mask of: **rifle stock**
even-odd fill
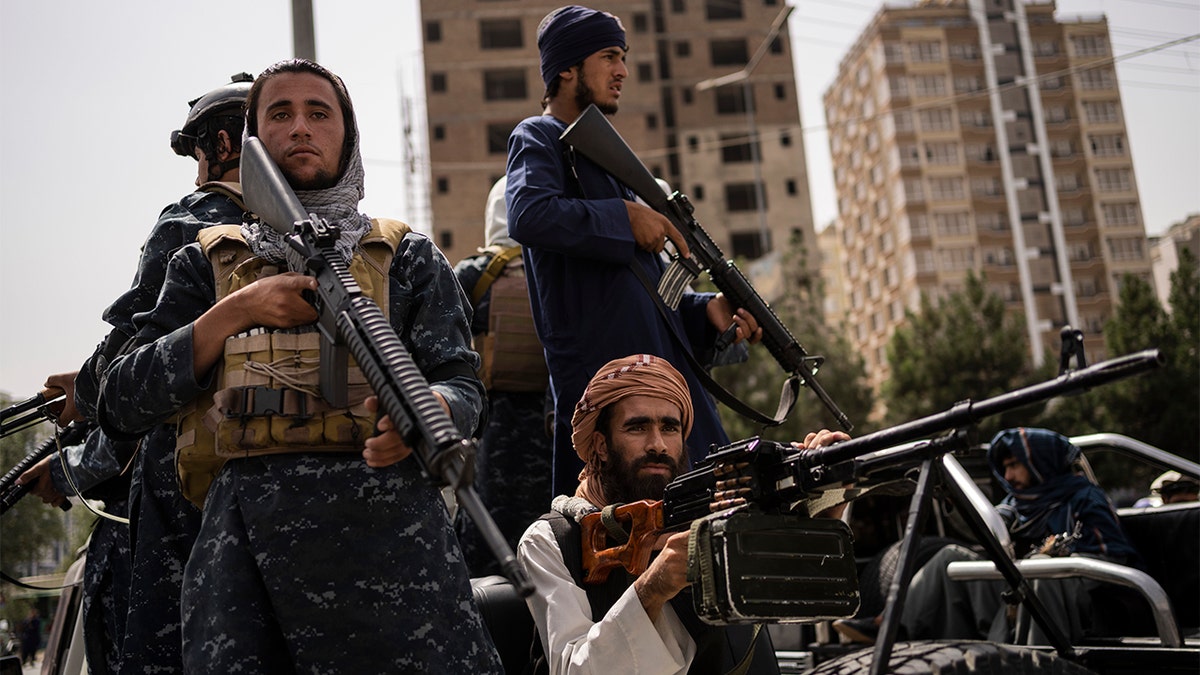
[[[591,104],[579,118],[566,129],[560,139],[626,185],[651,207],[669,219],[684,237],[691,252],[691,259],[676,256],[660,283],[659,292],[670,307],[677,307],[685,284],[705,270],[715,286],[737,307],[746,309],[755,317],[763,332],[762,342],[785,372],[797,377],[812,390],[842,428],[848,431],[854,426],[815,378],[822,357],[811,357],[732,261],[728,260],[693,216],[694,209],[686,196],[678,192],[667,197],[654,178],[599,109]]]
[[[674,479],[666,488],[662,502],[637,502],[614,509],[618,521],[630,524],[628,542],[606,548],[605,528],[600,524],[600,514],[590,514],[583,519],[584,569],[589,583],[604,581],[610,570],[620,565],[635,575],[645,571],[653,544],[661,532],[675,529],[734,504],[726,503],[725,484],[733,475],[745,502],[767,512],[786,509],[788,505],[862,477],[882,466],[908,465],[934,454],[943,454],[950,449],[934,441],[916,444],[865,465],[853,461],[865,455],[975,424],[981,419],[1119,380],[1160,367],[1165,362],[1157,348],[1107,360],[1056,378],[976,402],[966,400],[942,412],[822,448],[795,450],[789,446],[755,438],[742,440],[712,451],[701,466]]]
[[[241,178],[247,207],[272,227],[287,235],[289,268],[315,277],[319,285],[314,303],[319,313],[318,324],[322,333],[322,362],[327,358],[327,343],[350,351],[380,401],[380,409],[388,415],[428,479],[436,485],[452,486],[459,502],[480,531],[510,581],[523,596],[533,591],[509,546],[472,487],[475,443],[461,435],[433,392],[429,384],[378,305],[362,294],[347,266],[333,247],[339,232],[316,216],[309,216],[258,138],[251,137],[242,145]]]

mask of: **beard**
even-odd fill
[[[629,503],[645,499],[654,500],[661,500],[667,484],[681,473],[681,464],[667,454],[644,454],[628,464],[624,461],[619,453],[610,453],[610,460],[603,465],[599,474],[601,488],[609,504]],[[651,464],[666,466],[669,470],[669,475],[653,474],[643,476],[639,473],[642,468]]]
[[[310,177],[302,179],[287,171],[284,171],[284,175],[290,185],[294,190],[301,191],[314,191],[327,189],[336,186],[340,179],[340,175],[334,175],[324,170],[320,170]]]
[[[579,110],[585,110],[589,104],[595,104],[600,111],[606,115],[614,115],[618,110],[618,102],[606,103],[596,102],[594,94],[590,87],[586,84],[582,69],[576,81],[575,94],[575,100]]]

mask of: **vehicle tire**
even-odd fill
[[[899,675],[920,674],[945,675],[1035,675],[1095,675],[1092,671],[1047,652],[982,641],[918,641],[897,643],[892,652],[887,672]],[[846,675],[866,673],[872,663],[874,647],[841,656],[818,666],[809,675]]]

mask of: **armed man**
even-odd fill
[[[686,256],[687,244],[669,219],[637,201],[633,193],[586,158],[565,152],[559,136],[592,103],[609,116],[616,113],[628,72],[625,65],[626,34],[617,16],[574,5],[555,9],[542,20],[538,30],[541,71],[546,88],[543,114],[519,122],[509,139],[506,194],[510,235],[522,245],[533,315],[545,352],[554,400],[554,494],[573,493],[581,465],[571,447],[570,416],[589,379],[605,362],[633,353],[652,353],[682,367],[696,411],[695,429],[689,441],[689,454],[698,461],[712,445],[729,443],[714,406],[688,363],[687,353],[704,355],[712,351],[719,333],[736,324],[736,341],[761,339],[757,320],[742,308],[736,311],[723,295],[687,293],[678,308],[660,316],[651,293],[666,269],[659,255],[668,239]],[[721,362],[737,358],[720,354]],[[649,289],[638,278],[647,277]]]
[[[84,592],[85,638],[91,672],[182,672],[180,602],[183,571],[199,528],[200,512],[180,495],[175,476],[175,434],[172,424],[155,425],[141,440],[130,475],[115,479],[129,463],[137,440],[114,440],[96,430],[69,463],[72,482],[88,496],[104,497],[106,512],[124,516],[126,498],[131,508],[128,527],[103,518],[89,541],[85,587],[93,577],[112,586],[112,594],[97,596],[103,606],[104,630],[100,630],[100,612],[91,612],[91,593]],[[102,316],[113,328],[79,372],[52,376],[46,384],[66,391],[68,404],[59,423],[74,416],[95,420],[99,384],[108,365],[135,332],[133,315],[153,309],[173,252],[196,240],[199,230],[212,225],[241,222],[243,212],[238,181],[244,104],[253,76],[239,72],[226,83],[188,102],[188,112],[181,129],[171,133],[170,145],[175,154],[197,161],[196,191],[163,209],[144,244],[131,288],[114,301]],[[72,494],[60,462],[52,457],[23,476],[22,481],[40,478],[34,493],[53,504]]]
[[[440,495],[426,480],[387,416],[373,421],[377,404],[360,378],[348,371],[350,406],[336,409],[316,392],[320,350],[316,310],[304,293],[317,290],[315,278],[286,270],[284,237],[265,223],[253,220],[242,226],[211,229],[173,257],[158,303],[138,328],[137,349],[115,361],[108,373],[99,406],[104,425],[136,435],[186,408],[182,433],[196,437],[190,453],[226,459],[209,486],[193,485],[204,504],[201,529],[183,578],[184,668],[196,672],[404,672],[423,668],[435,672],[499,672],[498,657],[471,599],[466,569]],[[336,250],[365,292],[381,307],[457,429],[468,436],[478,424],[483,392],[475,373],[479,358],[470,350],[466,300],[447,262],[428,239],[396,221],[374,220],[356,212],[364,191],[359,135],[351,100],[342,79],[315,63],[295,58],[272,65],[256,79],[247,99],[246,135],[258,138],[307,211],[337,230]],[[216,433],[206,434],[196,412],[207,415]]]
[[[664,359],[644,353],[610,361],[594,375],[573,412],[573,445],[585,467],[575,497],[556,497],[551,512],[532,525],[523,536],[518,554],[537,590],[527,601],[536,624],[546,659],[539,673],[727,673],[749,658],[749,673],[777,673],[778,668],[768,634],[747,626],[715,627],[702,623],[694,613],[687,576],[688,531],[676,532],[659,538],[660,553],[636,579],[622,569],[614,570],[601,585],[584,584],[581,531],[578,520],[605,507],[644,499],[661,500],[668,483],[690,467],[684,446],[694,419],[691,394],[682,375]],[[849,438],[844,432],[821,431],[809,434],[797,448],[822,446]]]

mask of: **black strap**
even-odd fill
[[[784,382],[775,416],[772,418],[748,405],[713,379],[705,367],[698,362],[684,338],[678,334],[671,320],[669,312],[645,271],[635,259],[630,264],[631,269],[642,284],[668,328],[672,337],[680,348],[692,370],[708,392],[735,412],[752,421],[768,427],[780,425],[785,421],[796,401],[801,382],[798,376],[793,375]]]

